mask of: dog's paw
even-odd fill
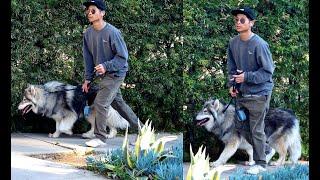
[[[278,163],[276,161],[272,161],[268,163],[270,164],[268,165],[273,166],[278,166]]]
[[[245,161],[244,165],[247,166],[251,166],[255,165],[255,161]]]
[[[271,166],[280,166],[286,164],[281,162],[276,161],[272,161],[268,164]]]
[[[209,164],[211,165],[209,166],[213,167],[217,167],[223,164],[218,161],[216,161]]]
[[[59,137],[60,133],[54,132],[56,133],[51,134],[50,132],[48,136],[50,138],[55,138]]]
[[[111,139],[115,137],[117,135],[112,134],[108,134],[106,137],[107,139]]]
[[[96,137],[95,136],[94,133],[83,133],[82,136],[84,138],[92,139]]]
[[[73,132],[70,130],[66,131],[64,131],[62,132],[71,136],[72,134],[73,136]]]

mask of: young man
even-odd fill
[[[101,145],[105,145],[106,136],[107,134],[105,121],[110,105],[119,112],[121,116],[128,120],[131,127],[137,128],[139,119],[137,117],[130,107],[126,104],[121,95],[120,86],[124,80],[128,69],[128,51],[120,31],[115,27],[109,23],[105,22],[103,18],[105,14],[106,6],[103,0],[92,0],[82,3],[86,7],[85,12],[87,17],[91,25],[85,32],[83,38],[83,55],[85,66],[85,80],[82,86],[83,92],[88,92],[90,82],[91,82],[96,74],[100,76],[101,80],[99,83],[99,89],[94,103],[96,111],[95,127],[94,132],[97,138],[86,142],[87,146],[96,147]]]
[[[227,59],[230,93],[232,97],[236,97],[238,107],[245,107],[249,112],[249,117],[250,131],[248,139],[253,146],[253,157],[256,163],[256,165],[248,169],[246,173],[255,174],[264,171],[268,161],[270,160],[270,157],[266,157],[266,151],[270,151],[269,147],[266,143],[266,136],[264,130],[264,119],[269,107],[270,98],[274,84],[273,83],[272,77],[274,70],[274,65],[268,43],[256,34],[253,33],[251,29],[255,22],[255,15],[252,9],[245,7],[245,8],[237,9],[230,12],[234,17],[235,28],[239,34],[230,40],[227,52]],[[234,90],[231,85],[234,80],[237,84],[238,89]]]

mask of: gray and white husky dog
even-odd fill
[[[86,120],[91,124],[91,129],[87,132],[82,134],[82,137],[87,138],[94,138],[95,116],[96,111],[94,107],[93,102],[98,90],[97,87],[91,87],[86,95],[82,90],[82,85],[75,86],[57,81],[50,81],[42,85],[29,85],[24,91],[23,100],[18,104],[18,109],[21,110],[23,115],[31,111],[32,110],[35,114],[39,114],[55,120],[56,124],[56,130],[53,134],[49,133],[49,137],[57,138],[62,133],[73,135],[72,129],[75,122],[83,114],[84,108],[86,104],[90,105],[90,110]],[[127,120],[122,117],[115,109],[110,106],[107,117],[106,122],[110,130],[110,131],[106,138],[112,138],[116,136],[117,132],[117,128],[124,129],[130,126]]]
[[[249,156],[249,161],[245,164],[250,165],[254,165],[255,163],[253,159],[253,147],[244,137],[243,133],[240,133],[235,115],[235,107],[231,104],[226,110],[226,104],[217,99],[212,99],[205,102],[201,111],[197,113],[195,120],[196,125],[200,126],[204,126],[207,131],[212,132],[223,142],[225,146],[223,151],[220,155],[218,159],[211,164],[214,167],[225,164],[231,156],[235,153],[237,149],[242,149],[246,151]],[[301,155],[301,139],[299,129],[299,123],[297,118],[291,110],[276,108],[270,108],[265,118],[265,130],[267,142],[272,149],[272,152],[267,157],[266,161],[269,162],[269,161],[275,153],[275,151],[279,153],[279,159],[274,162],[270,162],[270,165],[282,165],[285,163],[287,151],[290,153],[290,159],[292,163],[297,163],[297,162]]]

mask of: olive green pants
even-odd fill
[[[120,86],[126,77],[112,77],[105,75],[99,83],[99,90],[95,99],[94,104],[96,111],[95,126],[94,133],[96,137],[105,142],[107,134],[107,125],[106,123],[107,115],[110,105],[124,118],[130,123],[130,127],[137,129],[138,125],[138,118],[131,108],[129,107],[123,99],[121,93]]]
[[[246,138],[249,142],[249,143],[253,145],[253,159],[257,162],[255,163],[264,166],[266,165],[266,148],[269,148],[267,144],[266,143],[266,136],[264,131],[265,127],[264,119],[269,108],[270,98],[271,100],[271,95],[267,95],[269,96],[251,96],[243,97],[241,96],[237,98],[237,105],[240,107],[244,107],[248,110],[249,114],[249,120],[250,132]]]

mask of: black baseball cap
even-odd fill
[[[103,0],[89,0],[83,3],[83,4],[87,9],[90,5],[94,5],[99,9],[104,11],[105,9],[106,11],[106,6]]]
[[[252,20],[256,19],[256,16],[254,12],[251,8],[247,7],[242,8],[236,9],[231,11],[231,14],[235,16],[238,14],[243,14],[247,16],[250,20]]]

